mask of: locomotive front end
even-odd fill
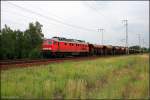
[[[45,51],[45,50],[50,51],[52,50],[53,41],[49,39],[50,40],[44,40],[43,44],[42,45],[42,50]]]
[[[42,46],[42,51],[43,57],[50,57],[52,52],[53,52],[53,40],[49,39],[45,40],[44,39]]]

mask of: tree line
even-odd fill
[[[14,30],[9,27],[6,24],[5,27],[0,30],[0,58],[3,59],[14,59],[31,58],[39,58],[40,56],[40,50],[41,44],[43,40],[44,36],[42,32],[42,25],[38,22],[36,21],[35,23],[31,22],[32,23],[29,23],[28,29],[27,29],[24,31],[18,30]]]
[[[130,46],[129,49],[132,49],[139,50],[144,53],[148,53],[150,50],[150,48],[142,47],[141,47],[137,45],[133,46]]]

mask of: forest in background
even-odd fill
[[[42,41],[43,41],[44,35],[42,32],[42,25],[38,22],[37,21],[34,23],[29,23],[28,29],[27,29],[24,31],[18,30],[14,30],[9,27],[6,24],[5,27],[0,30],[1,31],[0,34],[0,47],[1,45],[0,54],[0,58],[3,59],[14,59],[31,58],[39,58],[40,56],[40,49]]]

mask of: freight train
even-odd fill
[[[74,39],[69,39],[61,37],[54,37],[50,39],[46,39],[43,41],[42,48],[42,53],[44,57],[57,57],[74,56],[83,56],[102,55],[106,56],[104,55],[121,55],[126,54],[127,49],[129,52],[129,54],[139,53],[139,51],[134,49],[129,49],[129,50],[125,47],[120,46],[104,45],[97,45],[85,42],[86,41]]]

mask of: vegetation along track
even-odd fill
[[[40,65],[52,63],[57,62],[62,62],[68,60],[76,60],[74,61],[81,60],[85,60],[98,58],[100,56],[91,56],[93,57],[89,56],[91,57],[73,57],[61,58],[57,58],[43,59],[27,59],[13,60],[1,60],[0,63],[1,66],[0,67],[1,70],[13,68],[18,67],[29,67],[35,65]]]
[[[145,54],[143,55],[139,55],[119,56],[101,57],[94,59],[90,60],[72,61],[67,61],[59,63],[52,63],[48,65],[38,65],[34,67],[15,68],[8,70],[1,70],[1,98],[4,99],[107,99],[139,99],[141,100],[149,98],[149,54]]]

